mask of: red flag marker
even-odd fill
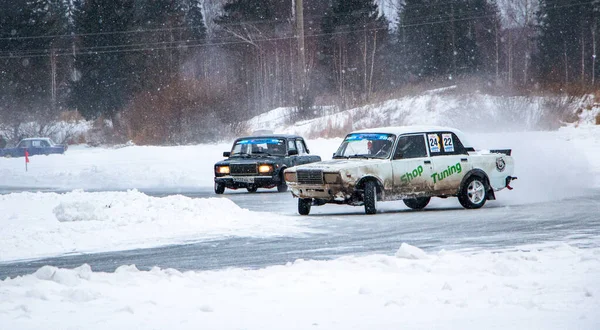
[[[28,159],[29,154],[26,148],[25,150],[25,159],[26,171],[27,173],[28,169],[29,157]]]

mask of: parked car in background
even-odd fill
[[[49,138],[27,138],[22,140],[18,143],[16,147],[12,148],[8,148],[0,149],[0,157],[25,157],[25,150],[27,150],[29,156],[38,155],[60,154],[64,154],[68,147],[67,145],[60,145],[56,144]]]
[[[495,192],[505,188],[512,189],[509,184],[517,177],[513,177],[514,163],[510,149],[482,151],[475,151],[462,132],[453,128],[432,126],[408,126],[370,129],[353,132],[347,135],[331,160],[290,168],[285,171],[285,178],[294,196],[298,198],[298,212],[302,215],[308,215],[312,205],[322,205],[327,203],[363,206],[367,214],[376,214],[378,201],[402,200],[408,208],[419,209],[426,207],[432,197],[457,197],[463,208],[474,209],[482,207],[487,200],[495,200]]]
[[[256,192],[258,188],[270,188],[277,187],[279,192],[287,192],[287,186],[283,176],[283,171],[294,166],[316,162],[321,160],[320,156],[311,155],[303,138],[295,135],[268,134],[270,135],[258,135],[239,138],[234,141],[231,151],[224,152],[223,155],[226,159],[215,164],[214,169],[215,176],[214,181],[214,190],[216,194],[223,194],[226,188],[231,189],[245,188],[250,192]]]

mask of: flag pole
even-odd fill
[[[28,169],[29,157],[28,159],[29,154],[26,148],[25,150],[25,163],[26,171],[27,173]]]

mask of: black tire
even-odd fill
[[[377,210],[377,192],[376,183],[373,181],[366,181],[364,189],[364,196],[363,196],[365,212],[367,214],[376,214]]]
[[[416,197],[418,198],[403,199],[404,204],[408,207],[415,210],[420,210],[426,207],[430,201],[432,197]]]
[[[247,191],[251,193],[255,193],[257,191],[258,187],[254,186],[248,186],[247,189]]]
[[[308,198],[299,198],[298,201],[298,213],[301,215],[308,215],[310,212],[312,204],[312,199]]]
[[[286,183],[284,182],[282,182],[278,184],[277,187],[278,192],[286,192],[288,191],[288,187]]]
[[[458,195],[458,199],[460,203],[464,208],[469,209],[477,209],[482,207],[486,203],[487,195],[487,186],[485,180],[477,176],[470,176],[465,182]]]
[[[223,184],[215,182],[214,186],[214,190],[216,194],[223,194],[225,190],[225,186]]]
[[[279,192],[286,192],[288,191],[288,187],[285,180],[283,176],[283,171],[282,171],[280,179],[280,182],[277,186],[278,193]]]

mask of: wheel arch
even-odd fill
[[[486,200],[495,200],[495,193],[490,183],[488,175],[483,170],[479,169],[473,169],[466,173],[461,182],[457,191],[457,195],[462,191],[468,179],[474,176],[482,179],[484,184],[486,188]]]
[[[374,181],[376,184],[377,194],[379,195],[380,199],[383,199],[384,193],[384,186],[381,180],[377,177],[373,175],[365,175],[359,179],[355,187],[355,190],[364,190],[366,182],[370,181]]]

